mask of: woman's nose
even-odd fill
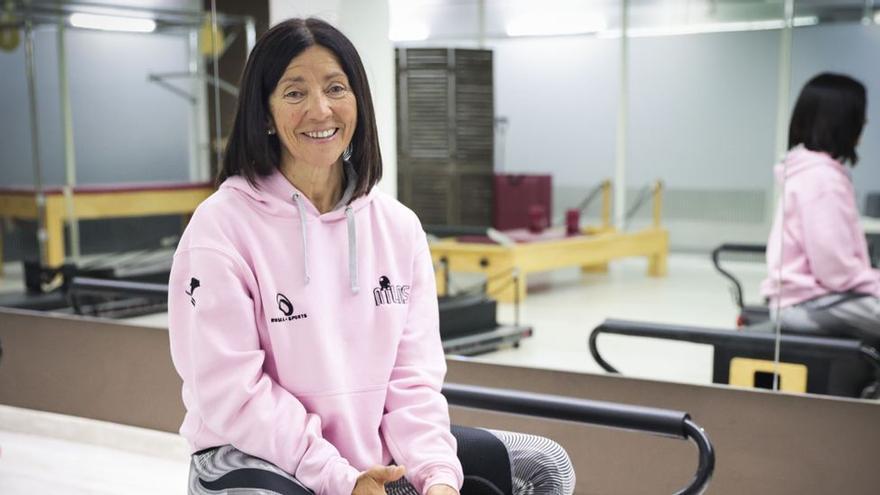
[[[322,92],[313,92],[309,107],[311,117],[316,118],[322,118],[331,115],[331,108],[329,98]]]

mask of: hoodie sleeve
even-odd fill
[[[462,468],[456,453],[456,442],[450,431],[450,421],[447,402],[440,391],[447,370],[439,332],[438,302],[432,261],[424,233],[419,228],[420,238],[414,262],[414,275],[410,295],[408,316],[399,345],[387,392],[384,416],[381,425],[381,432],[396,463],[406,467],[407,478],[422,495],[433,485],[445,484],[460,490],[463,480]]]
[[[196,410],[203,426],[241,451],[273,463],[296,478],[319,495],[346,495],[351,493],[359,472],[340,456],[336,448],[322,437],[321,418],[308,412],[296,398],[263,372],[265,354],[258,335],[255,306],[256,281],[242,260],[217,249],[209,248],[189,248],[177,253],[172,267],[169,292],[169,328],[173,361],[188,391],[187,409]]]
[[[866,275],[869,279],[875,277],[864,260],[859,257],[855,242],[865,242],[855,209],[854,200],[844,185],[829,180],[819,185],[815,195],[808,197],[793,197],[800,215],[803,245],[813,275],[822,286],[833,292],[841,292],[865,282]]]

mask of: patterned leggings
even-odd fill
[[[312,495],[311,491],[300,484],[296,479],[269,462],[246,454],[231,446],[227,445],[195,453],[192,457],[189,480],[189,495],[223,494],[250,495]],[[462,435],[469,438],[487,432],[496,438],[507,451],[511,473],[510,486],[513,495],[570,495],[574,492],[575,476],[569,457],[562,447],[552,440],[539,436],[502,431],[453,427],[453,432],[461,446]],[[388,495],[420,495],[406,478],[393,482],[385,486]],[[463,461],[465,480],[462,495],[468,495],[469,477],[475,477],[469,473],[467,464]],[[505,495],[504,490],[490,487],[489,491]],[[482,493],[487,493],[486,489],[474,489]]]

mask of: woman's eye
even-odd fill
[[[305,95],[300,91],[293,90],[286,93],[284,96],[288,98],[299,99],[300,99]]]
[[[334,85],[329,88],[328,93],[331,95],[341,95],[345,93],[346,89],[344,86],[338,85]]]

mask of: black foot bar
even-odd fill
[[[598,336],[602,333],[673,340],[714,345],[733,344],[747,342],[755,348],[770,356],[774,353],[776,342],[776,334],[742,331],[726,330],[625,320],[608,319],[594,329],[589,336],[588,346],[593,359],[606,371],[612,373],[620,373],[600,355],[597,343]],[[780,336],[781,347],[786,351],[811,352],[819,352],[847,357],[859,357],[869,364],[876,372],[880,373],[880,353],[873,347],[854,339],[800,334],[784,333]]]
[[[681,439],[690,439],[694,441],[699,451],[698,468],[689,485],[675,493],[675,495],[696,495],[704,492],[714,471],[715,457],[713,446],[703,429],[691,420],[688,413],[679,411],[575,398],[502,389],[448,383],[443,386],[443,393],[451,405],[562,420],[649,433]]]

